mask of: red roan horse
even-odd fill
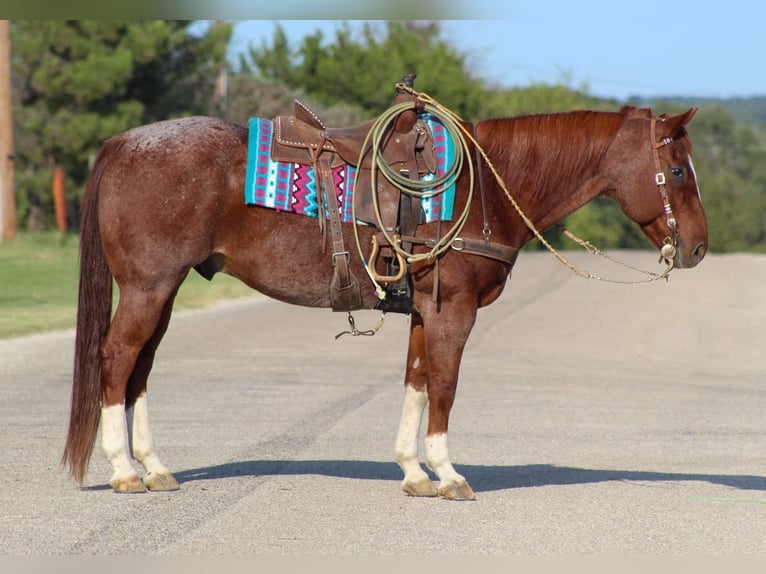
[[[102,452],[114,468],[110,484],[117,492],[176,490],[179,485],[158,457],[148,423],[147,382],[157,347],[167,329],[176,292],[192,268],[228,273],[267,296],[296,305],[330,308],[329,289],[334,265],[323,249],[316,219],[243,204],[248,128],[218,119],[195,117],[142,126],[110,139],[99,151],[82,201],[80,283],[70,424],[63,459],[76,481],[83,482],[101,420]],[[685,128],[697,109],[675,116],[653,117],[649,110],[625,107],[618,112],[578,112],[487,120],[476,124],[475,136],[520,207],[537,229],[545,230],[594,198],[608,195],[660,250],[670,236],[677,249],[662,252],[678,269],[696,266],[707,251],[707,226],[691,158],[691,143]],[[507,282],[512,263],[458,250],[456,245],[438,257],[438,297],[434,301],[434,262],[424,261],[411,264],[413,302],[405,378],[404,407],[394,452],[404,474],[402,489],[409,495],[473,500],[475,492],[451,464],[447,447],[448,420],[455,396],[462,353],[479,308],[496,301]],[[483,240],[486,218],[494,245],[519,249],[534,237],[484,164],[484,200],[476,192],[461,238]],[[426,406],[429,411],[424,458],[439,480],[437,489],[418,462],[418,433]],[[468,198],[466,168],[458,181],[455,212],[460,214]],[[378,302],[372,284],[365,280],[362,284],[362,307],[372,310]],[[437,223],[417,226],[418,237],[435,237]],[[350,256],[350,266],[356,277],[367,277],[358,256]],[[119,287],[119,304],[111,322],[112,278]],[[362,244],[369,245],[374,227],[359,227]],[[352,224],[342,224],[346,245],[354,245]],[[146,469],[142,481],[131,464],[129,453]],[[669,230],[668,201],[677,224]],[[124,439],[127,420],[129,447]]]

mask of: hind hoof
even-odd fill
[[[113,489],[115,493],[142,493],[146,492],[146,487],[142,481],[135,474],[130,476],[118,479],[114,479],[110,481],[110,485]]]
[[[425,478],[416,482],[406,482],[402,484],[402,489],[408,496],[423,497],[434,497],[438,494],[436,488],[430,479]]]

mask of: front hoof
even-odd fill
[[[164,491],[175,491],[180,489],[180,486],[172,474],[168,473],[158,474],[160,473],[150,473],[144,477],[144,482],[147,488],[151,491],[157,492]]]
[[[113,479],[110,481],[110,485],[116,493],[126,493],[130,494],[135,493],[142,493],[146,492],[146,487],[143,482],[139,479],[137,475],[132,475],[130,476],[118,479]]]
[[[408,496],[423,497],[434,497],[438,495],[437,489],[429,478],[424,478],[416,482],[404,482],[402,485],[402,489]]]
[[[457,483],[448,484],[438,489],[438,495],[446,499],[459,501],[466,500],[475,500],[476,498],[475,493],[467,482],[457,484]]]

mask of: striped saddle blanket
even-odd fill
[[[250,118],[248,122],[249,133],[247,167],[245,185],[245,203],[318,218],[317,182],[312,165],[278,162],[271,158],[273,123],[270,119]],[[438,173],[424,175],[423,182],[442,176],[455,158],[455,145],[446,129],[438,120],[429,114],[423,114],[419,118],[427,124],[432,133]],[[342,222],[352,222],[352,200],[357,168],[347,164],[334,168],[333,173]],[[424,213],[422,221],[450,221],[453,217],[454,183],[442,192],[422,199],[421,204]]]

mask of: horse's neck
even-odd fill
[[[525,215],[540,232],[548,229],[593,199],[605,193],[609,185],[608,180],[597,172],[598,158],[608,144],[593,146],[586,150],[571,141],[565,131],[542,133],[539,126],[511,125],[515,120],[495,120],[491,129],[484,132],[488,155],[504,184],[497,183],[490,169],[482,175],[493,189],[492,196],[493,207],[511,231],[513,244],[525,243],[534,236],[525,225],[519,225],[520,217],[507,195],[511,195]],[[480,131],[479,143],[483,145]],[[498,137],[506,139],[499,143]]]

